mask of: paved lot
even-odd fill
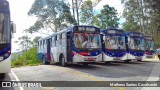
[[[90,64],[89,66],[75,65],[70,65],[67,67],[62,67],[58,65],[55,64],[49,65],[29,66],[14,68],[12,70],[20,81],[157,81],[159,80],[160,70],[159,65],[160,67],[160,62],[156,60],[152,61],[153,60],[145,60],[147,61],[139,62],[129,62],[131,63],[118,62],[110,64],[98,63],[100,64]],[[42,88],[19,88],[9,89],[12,90],[58,90],[104,90],[159,90],[159,88],[155,88],[137,87],[77,87],[45,87]],[[9,73],[5,79],[6,80],[16,80],[12,74],[13,73]],[[9,90],[7,89],[1,89],[4,90]]]

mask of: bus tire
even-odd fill
[[[125,63],[129,63],[131,61],[129,60],[125,60]]]
[[[65,59],[63,55],[60,57],[60,60],[61,66],[66,67],[67,65],[65,61]]]
[[[42,62],[44,65],[48,65],[49,63],[49,62],[45,60],[45,56],[42,57]]]
[[[142,59],[136,61],[141,62],[142,62]]]
[[[0,79],[4,79],[5,77],[5,73],[0,73]]]
[[[111,64],[111,61],[106,61],[105,64]]]
[[[83,63],[83,66],[88,66],[88,63]]]

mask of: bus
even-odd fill
[[[110,63],[114,61],[119,61],[126,57],[126,52],[125,37],[125,31],[120,29],[103,29],[105,30],[101,30],[101,34],[102,46],[103,53],[102,58],[103,56],[103,62],[108,63]]]
[[[153,39],[149,36],[144,36],[145,47],[144,45],[145,52],[144,59],[149,58],[147,59],[151,59],[155,58],[155,52],[154,47],[154,43]]]
[[[68,64],[73,64],[75,63],[80,64],[87,65],[90,63],[101,62],[102,60],[102,53],[101,42],[100,33],[100,29],[94,26],[72,26],[74,27],[69,27],[66,29],[62,30],[44,38],[40,39],[38,45],[38,55],[39,59],[44,63],[42,64],[48,64],[53,62],[57,62],[61,64],[59,65],[65,66]]]
[[[0,0],[0,78],[4,78],[6,73],[9,73],[11,70],[11,43],[12,33],[13,33],[17,32],[15,30],[15,25],[14,23],[10,21],[10,12],[9,5],[8,1],[4,0]]]
[[[127,58],[124,59],[126,59],[125,62],[130,62],[132,60],[142,61],[142,59],[145,53],[144,46],[144,37],[142,33],[138,32],[126,32],[126,40],[125,38],[126,42],[126,46],[127,54]]]

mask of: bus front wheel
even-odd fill
[[[4,79],[5,77],[5,73],[0,73],[0,79]]]
[[[88,63],[83,63],[83,66],[88,66]]]
[[[132,60],[125,60],[125,63],[128,63]]]
[[[113,62],[109,61],[104,62],[107,64],[111,64]]]

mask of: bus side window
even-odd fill
[[[55,46],[55,36],[53,36],[52,39],[52,46]]]
[[[59,36],[60,42],[59,40],[59,44],[62,44],[62,32]]]
[[[63,33],[62,35],[62,39],[65,39],[66,37],[66,33]]]
[[[45,47],[45,40],[43,40],[43,50]]]
[[[41,50],[42,48],[42,40],[41,42]]]
[[[49,43],[50,41],[50,46],[52,46],[52,38],[50,38]]]
[[[38,43],[38,49],[40,49],[40,40]]]
[[[42,41],[40,41],[40,48],[41,50]]]
[[[59,35],[59,40],[63,39],[62,38],[62,34]]]
[[[55,37],[55,46],[57,46],[57,34]]]

